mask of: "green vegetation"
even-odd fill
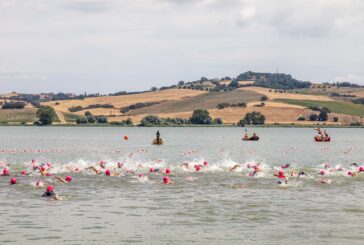
[[[87,111],[86,113],[85,111],[85,116],[76,118],[76,123],[79,124],[96,124],[94,123],[100,124],[104,124],[108,123],[108,120],[106,116],[94,116],[91,112]]]
[[[236,79],[238,81],[255,81],[254,86],[264,87],[268,88],[288,90],[293,89],[298,89],[307,88],[311,86],[311,82],[305,82],[294,79],[293,79],[291,75],[284,74],[280,73],[258,73],[249,71],[239,75]]]
[[[149,106],[161,103],[159,102],[146,102],[144,103],[138,103],[127,106],[120,109],[120,112],[125,113],[130,112],[128,111],[133,110]]]
[[[75,114],[69,113],[64,113],[65,120],[68,122],[70,122],[75,123],[78,118],[80,118],[80,116]]]
[[[189,120],[180,118],[168,118],[164,119],[154,115],[148,115],[141,120],[140,126],[148,127],[157,126],[179,126],[186,125],[190,124]]]
[[[68,110],[71,112],[77,112],[83,110],[89,109],[102,108],[108,108],[106,109],[110,108],[111,109],[115,107],[111,104],[92,104],[94,105],[90,105],[86,107],[78,106],[70,107]]]
[[[215,107],[218,109],[222,109],[232,107],[239,107],[246,108],[247,106],[247,104],[243,102],[235,104],[224,103],[220,103]]]
[[[242,127],[246,125],[263,125],[265,122],[265,116],[258,112],[252,111],[254,112],[248,113],[246,114],[244,118],[243,118],[238,122],[238,126],[240,126]]]
[[[125,120],[120,121],[122,122],[118,122],[116,121],[108,123],[111,125],[120,126],[132,126],[134,125],[132,120],[133,119],[129,118]]]
[[[24,123],[29,122],[33,123],[37,118],[36,117],[36,110],[34,109],[10,109],[6,110],[0,110],[0,123]]]
[[[52,125],[53,121],[57,118],[57,116],[53,108],[48,106],[42,106],[37,110],[36,115],[38,119],[34,124],[42,126],[48,125]]]
[[[23,102],[6,102],[2,105],[2,109],[6,110],[7,109],[24,109],[25,105],[25,103]]]
[[[331,112],[340,114],[344,114],[356,116],[364,116],[364,106],[362,105],[354,104],[349,102],[331,101],[316,101],[302,100],[280,99],[279,101],[286,103],[291,104],[297,105],[309,108],[310,107],[319,107],[324,108],[324,107],[328,108]]]
[[[197,109],[199,110],[194,110],[191,118],[190,119],[191,124],[203,124],[203,125],[207,124],[212,124],[212,118],[210,116],[208,111],[207,110]]]
[[[351,101],[356,104],[360,104],[364,105],[364,98],[358,98],[360,99],[355,99]]]

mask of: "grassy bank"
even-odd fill
[[[318,101],[298,100],[284,99],[280,99],[279,101],[290,104],[297,105],[305,107],[324,107],[328,108],[332,112],[340,114],[344,114],[356,116],[360,116],[360,117],[364,116],[364,107],[363,105],[355,104],[349,102],[331,101]]]

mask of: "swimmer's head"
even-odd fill
[[[72,177],[70,176],[66,176],[65,180],[68,182],[71,182],[72,181]]]
[[[9,175],[10,174],[10,170],[8,168],[4,168],[3,171],[3,173],[1,174],[5,175]]]
[[[40,170],[43,172],[46,170],[45,166],[41,166]]]
[[[171,171],[168,167],[165,171],[166,174],[170,174],[171,172]]]
[[[47,164],[46,162],[46,164],[48,168],[52,168],[52,164],[48,162]]]
[[[118,167],[118,168],[122,168],[123,164],[124,163],[119,162],[117,163]]]
[[[27,175],[27,171],[26,170],[22,170],[24,171],[21,171],[21,175]]]
[[[50,185],[50,186],[47,187],[46,191],[49,192],[53,192],[54,191],[54,187]]]
[[[196,171],[200,171],[201,169],[200,165],[195,165],[195,169]]]
[[[325,175],[326,171],[323,169],[321,169],[319,173],[321,175]]]
[[[359,167],[359,172],[363,172],[364,171],[364,167],[362,166]]]
[[[353,172],[349,170],[348,173],[347,171],[348,176],[353,176]]]
[[[53,175],[50,173],[46,173],[45,177],[46,176],[49,177]]]
[[[111,173],[109,169],[108,168],[105,172],[105,175],[110,176]]]
[[[16,184],[17,182],[16,178],[11,178],[10,183],[12,185]]]
[[[207,161],[203,161],[203,165],[206,166],[208,165],[208,162]]]
[[[170,180],[168,176],[164,176],[163,179],[163,183],[165,184],[169,184],[170,182]]]
[[[149,171],[150,172],[152,173],[156,171],[155,170],[154,168],[150,168]]]

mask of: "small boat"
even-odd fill
[[[154,145],[162,145],[163,143],[163,139],[154,139],[152,143]]]
[[[248,141],[258,141],[259,139],[259,137],[257,136],[253,137],[253,136],[249,138],[244,138],[241,140]]]
[[[329,137],[327,137],[323,140],[317,136],[315,136],[314,140],[317,142],[330,142],[331,140],[331,138]]]

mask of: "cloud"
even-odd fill
[[[93,13],[102,12],[106,11],[111,10],[114,5],[114,1],[102,0],[73,0],[75,1],[71,1],[64,5],[65,10],[66,9],[73,10],[85,13]]]

